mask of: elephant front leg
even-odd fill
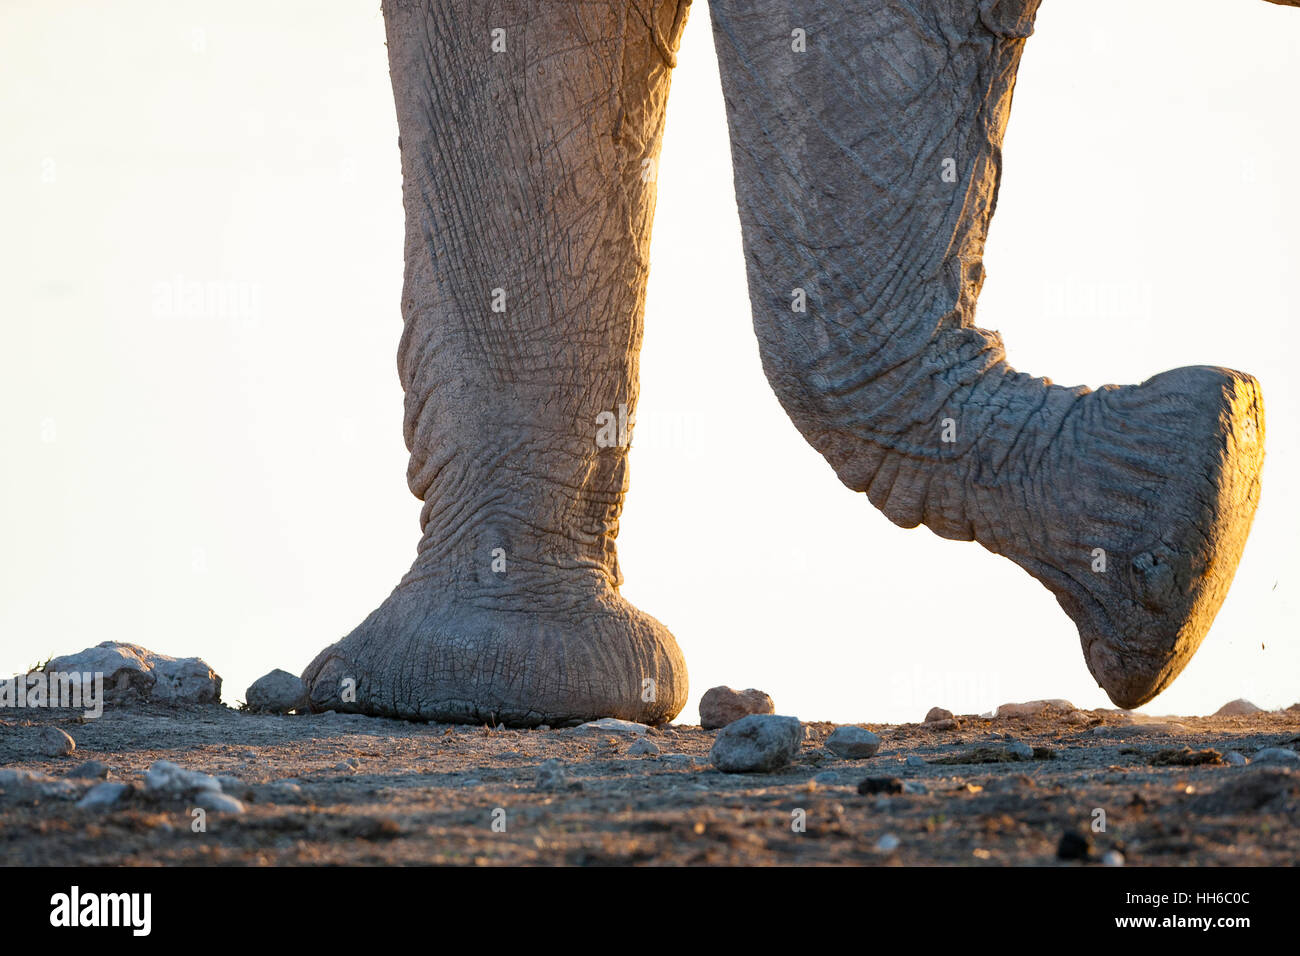
[[[1229,588],[1258,502],[1263,451],[1262,396],[1251,376],[1220,368],[1184,368],[1123,388],[1062,388],[1009,367],[998,334],[974,327],[985,237],[996,202],[1002,145],[1020,54],[1032,27],[1038,0],[710,0],[729,123],[751,301],[765,372],[794,423],[847,483],[905,528],[923,523],[944,537],[976,541],[1019,564],[1047,586],[1077,625],[1089,669],[1115,702],[1128,708],[1147,701],[1173,680],[1199,645]]]
[[[400,135],[406,227],[403,332],[399,352],[411,489],[424,503],[418,557],[390,597],[349,635],[323,651],[304,673],[313,706],[411,718],[527,725],[572,723],[607,716],[657,723],[672,719],[686,703],[687,669],[673,637],[663,625],[623,600],[614,543],[627,479],[627,445],[634,415],[655,176],[670,70],[687,3],[676,0],[614,0],[580,4],[526,0],[498,3],[386,0],[384,12]]]

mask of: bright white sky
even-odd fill
[[[0,1],[0,674],[111,638],[208,661],[224,678],[228,703],[274,666],[296,671],[379,604],[409,565],[418,535],[418,503],[407,491],[396,368],[403,235],[397,138],[378,3]],[[1232,591],[1197,658],[1148,712],[1199,714],[1241,695],[1269,708],[1300,700],[1297,608],[1300,387],[1296,382],[1300,123],[1294,97],[1300,60],[1300,10],[1224,0],[1045,0],[1020,73],[999,206],[988,248],[979,324],[1002,331],[1014,366],[1068,384],[1131,383],[1180,364],[1222,364],[1255,373],[1266,390],[1268,455],[1263,501]],[[933,704],[968,713],[1013,700],[1065,696],[1081,706],[1109,705],[1084,668],[1075,629],[1046,590],[1013,565],[977,547],[897,528],[845,487],[791,426],[764,381],[751,329],[722,102],[706,4],[697,0],[680,53],[661,164],[632,482],[620,542],[628,597],[672,627],[689,661],[693,698],[680,720],[694,722],[699,694],[717,683],[768,690],[782,713],[848,722],[919,720]],[[203,282],[217,297],[195,308],[168,296],[176,282]]]

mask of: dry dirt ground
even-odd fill
[[[706,760],[715,733],[690,725],[650,730],[660,755],[629,755],[635,737],[561,729],[539,731],[408,723],[353,715],[253,716],[218,706],[179,712],[155,706],[108,710],[96,721],[65,711],[6,711],[0,721],[0,765],[63,777],[88,759],[107,763],[111,780],[137,784],[156,759],[241,781],[225,785],[246,807],[244,814],[207,813],[206,830],[197,833],[186,797],[157,798],[140,789],[116,810],[77,809],[75,798],[43,797],[17,785],[0,791],[0,865],[141,864],[844,864],[1081,865],[1057,859],[1062,833],[1075,830],[1092,840],[1094,857],[1118,848],[1129,865],[1293,865],[1300,856],[1300,771],[1262,766],[1160,764],[1163,751],[1255,752],[1265,746],[1294,747],[1300,738],[1300,712],[1217,718],[1175,718],[1148,725],[1117,711],[1079,711],[1009,719],[962,717],[960,729],[863,724],[884,738],[878,755],[857,762],[836,758],[822,746],[835,724],[812,723],[796,761],[779,772],[754,775],[720,774]],[[60,758],[37,757],[30,744],[44,723],[60,726],[77,741],[76,753]],[[1010,740],[1038,747],[1035,760],[934,764],[945,757],[967,762],[1001,753]],[[563,764],[565,780],[539,782],[539,765],[550,757]],[[881,792],[859,794],[859,783],[869,777],[882,779]],[[1105,832],[1092,832],[1097,809],[1105,812]],[[924,767],[906,764],[908,755],[926,759]],[[71,778],[83,792],[93,782]]]

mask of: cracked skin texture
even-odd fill
[[[1010,367],[998,334],[973,325],[983,275],[982,252],[997,196],[1003,139],[1019,60],[1038,7],[1037,0],[862,1],[710,0],[730,132],[755,331],[767,376],[793,422],[846,483],[904,528],[924,524],[945,538],[974,541],[1013,560],[1048,587],[1077,626],[1088,669],[1117,705],[1131,708],[1153,698],[1175,678],[1203,640],[1228,590],[1258,504],[1264,435],[1259,383],[1244,373],[1213,367],[1175,368],[1134,387],[1063,388]],[[808,52],[791,56],[788,24],[807,26]],[[790,308],[796,287],[808,297],[806,315]]]
[[[304,673],[312,706],[424,720],[560,725],[607,715],[655,724],[671,720],[684,706],[688,690],[685,662],[670,631],[620,597],[615,541],[627,478],[627,447],[597,447],[597,417],[625,405],[633,420],[655,183],[642,173],[659,152],[671,70],[689,2],[653,0],[576,3],[515,0],[495,3],[386,1],[383,6],[400,138],[406,231],[399,372],[404,391],[409,488],[422,500],[422,534],[413,566],[387,600],[350,634],[318,655]],[[495,28],[505,29],[505,52],[490,49]]]

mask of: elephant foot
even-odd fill
[[[666,723],[681,711],[688,695],[685,661],[671,633],[655,619],[635,608],[609,587],[596,584],[561,601],[553,592],[541,600],[502,600],[499,595],[462,596],[453,599],[410,575],[355,631],[320,653],[303,674],[312,710],[330,709],[423,721],[504,724],[515,727],[571,725],[607,716],[651,724]]]
[[[1243,549],[1259,499],[1264,437],[1262,393],[1253,377],[1223,368],[1185,367],[1162,373],[1137,386],[1110,387],[1080,395],[1062,420],[1059,431],[1019,492],[1031,507],[1014,510],[1030,516],[1013,539],[1038,541],[1038,547],[998,548],[1049,587],[1078,628],[1084,656],[1091,673],[1118,707],[1133,708],[1155,697],[1181,672],[1201,643],[1227,593]]]

